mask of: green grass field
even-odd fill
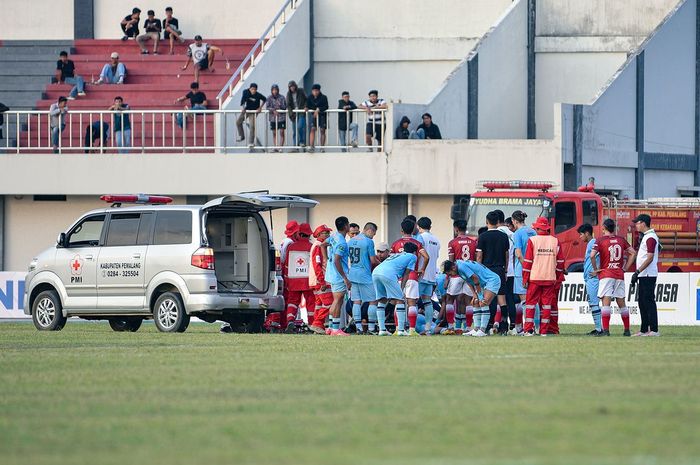
[[[700,328],[662,328],[663,338],[622,338],[620,326],[612,328],[617,335],[606,339],[567,335],[551,338],[492,337],[478,340],[462,337],[397,338],[219,334],[215,325],[192,325],[185,334],[160,334],[148,323],[137,333],[113,333],[107,324],[69,322],[61,333],[40,333],[27,323],[0,323],[0,462],[4,465],[79,464],[375,464],[589,464],[700,464]],[[565,326],[563,333],[582,333],[590,328]]]

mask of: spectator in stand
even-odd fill
[[[58,146],[59,148],[59,141],[61,132],[65,129],[65,115],[68,113],[67,98],[63,96],[60,96],[57,101],[51,105],[49,111],[50,117],[51,139],[53,149],[53,153],[59,153]]]
[[[75,66],[73,61],[68,58],[68,53],[65,51],[61,51],[57,63],[55,77],[57,82],[60,83],[73,84],[74,86],[71,90],[67,100],[73,100],[78,96],[85,96],[85,84],[83,78],[80,76],[75,75]]]
[[[188,99],[190,100],[190,106],[185,105],[185,110],[206,110],[208,103],[206,95],[199,90],[199,84],[196,82],[192,82],[190,86],[190,90],[187,94],[176,99],[174,103],[180,103]],[[180,128],[183,128],[185,115],[179,112],[176,116],[177,123]],[[188,113],[187,118],[194,115]]]
[[[382,110],[387,109],[387,105],[384,99],[379,99],[377,90],[370,90],[368,94],[369,98],[360,105],[360,108],[367,111],[366,138],[366,143],[369,147],[368,151],[372,153],[373,137],[377,142],[381,147],[382,142],[383,130],[382,126],[384,121],[382,112],[377,110]],[[380,151],[379,146],[376,151]]]
[[[127,148],[131,146],[131,132],[130,115],[123,113],[125,110],[129,110],[129,105],[124,102],[121,96],[115,97],[113,105],[108,108],[109,111],[115,112],[112,117],[112,124],[116,144],[119,148],[118,152],[124,154],[129,152]]]
[[[108,84],[123,84],[127,74],[127,70],[125,65],[119,61],[119,54],[116,52],[112,52],[111,57],[111,63],[105,64],[100,74],[98,81],[92,83],[98,85],[104,82]]]
[[[165,40],[169,40],[169,54],[172,55],[174,54],[174,41],[176,40],[181,43],[184,43],[184,39],[182,37],[182,33],[179,28],[179,23],[178,19],[172,16],[173,12],[172,6],[165,9],[166,16],[163,22],[164,36],[163,36]]]
[[[432,116],[428,113],[424,113],[422,116],[422,124],[419,125],[414,133],[411,138],[418,139],[442,139],[442,137],[438,126],[432,122]]]
[[[303,88],[299,88],[294,80],[288,82],[287,107],[288,117],[292,124],[293,140],[294,145],[304,147],[306,142],[306,116],[305,111],[307,110],[307,97]],[[294,110],[300,110],[304,111],[302,114]]]
[[[147,14],[147,18],[144,22],[144,34],[137,36],[136,41],[141,50],[141,54],[149,54],[144,44],[149,40],[153,38],[154,42],[153,54],[158,55],[158,48],[162,27],[161,20],[156,18],[154,10],[148,10]]]
[[[403,116],[400,121],[400,122],[395,131],[394,139],[410,139],[410,130],[408,129],[410,124],[410,120],[407,116]]]
[[[86,126],[84,143],[85,149],[85,153],[100,153],[109,136],[109,124],[105,122],[95,121]]]
[[[245,136],[243,124],[246,119],[249,127],[248,143],[248,147],[252,150],[255,145],[256,137],[256,121],[257,115],[261,112],[266,101],[266,97],[257,91],[258,87],[256,83],[251,83],[248,89],[243,91],[241,99],[241,104],[242,110],[236,122],[238,134],[238,142],[245,140]]]
[[[338,101],[338,110],[345,110],[339,113],[338,116],[339,141],[341,146],[346,146],[342,150],[347,152],[347,135],[349,131],[351,135],[350,145],[357,148],[358,130],[358,124],[353,121],[353,113],[352,111],[357,109],[357,105],[350,99],[350,95],[348,91],[343,91],[341,95],[342,98]]]
[[[203,42],[202,38],[199,34],[194,37],[195,42],[189,45],[187,52],[187,62],[182,68],[183,71],[187,69],[190,62],[193,62],[194,74],[194,81],[198,82],[199,78],[199,72],[208,69],[213,73],[215,71],[213,65],[216,52],[224,53],[220,48]]]
[[[121,28],[124,35],[121,40],[124,41],[128,40],[131,37],[135,38],[139,35],[138,22],[139,24],[141,10],[137,7],[134,7],[130,15],[125,16],[121,23]]]
[[[309,110],[313,112],[311,125],[310,136],[309,140],[310,144],[309,152],[315,152],[315,137],[317,128],[320,129],[320,145],[324,147],[326,142],[327,112],[329,106],[327,97],[321,93],[321,86],[315,83],[312,87],[311,94],[307,100],[307,106]],[[325,152],[323,148],[320,151]]]
[[[274,146],[284,147],[285,142],[286,120],[286,110],[287,106],[285,97],[280,94],[278,84],[273,84],[271,88],[271,94],[268,98],[266,104],[268,110],[270,111],[269,116],[270,128],[272,132]],[[274,149],[275,152],[280,152],[282,149]]]

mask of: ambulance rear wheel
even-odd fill
[[[109,323],[111,328],[116,332],[134,332],[138,331],[141,326],[143,319],[138,317],[126,317],[124,318],[115,318],[109,319]]]
[[[32,319],[36,328],[41,331],[60,331],[65,325],[67,318],[63,315],[61,301],[56,291],[48,290],[40,293],[33,302],[32,309]]]

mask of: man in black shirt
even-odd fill
[[[357,148],[358,124],[353,121],[353,113],[352,111],[357,109],[357,105],[350,99],[350,95],[348,91],[343,91],[341,95],[342,98],[338,101],[338,109],[345,111],[338,113],[339,145],[343,146],[347,146],[347,135],[349,131],[351,134],[351,140],[350,145]],[[341,149],[345,152],[347,148]]]
[[[154,39],[154,45],[153,54],[158,55],[158,46],[160,38],[160,35],[162,28],[160,19],[155,18],[155,13],[152,9],[147,12],[147,18],[144,22],[144,29],[145,31],[143,35],[139,35],[136,39],[137,43],[141,50],[141,54],[149,54],[144,44],[149,40]]]
[[[428,113],[424,113],[422,116],[422,124],[419,125],[416,130],[416,138],[421,139],[442,139],[442,137],[438,126],[432,122],[432,116]]]
[[[486,219],[488,230],[479,235],[477,244],[476,255],[476,261],[482,264],[498,275],[501,280],[501,286],[498,292],[498,300],[497,305],[501,307],[502,312],[507,311],[505,295],[506,289],[506,275],[510,245],[509,237],[503,232],[497,229],[499,222],[499,216],[497,212],[493,211],[487,214]],[[491,305],[491,319],[494,320],[497,310],[496,305]],[[498,322],[494,322],[494,329],[497,329]]]
[[[410,135],[410,130],[408,129],[410,124],[410,119],[406,116],[402,116],[400,122],[395,131],[394,139],[409,139]]]
[[[312,112],[311,117],[312,119],[309,140],[309,152],[315,152],[315,139],[316,129],[319,128],[321,133],[320,137],[321,147],[325,146],[326,140],[327,116],[326,110],[328,110],[329,106],[327,97],[321,93],[321,86],[315,83],[312,87],[311,94],[307,99],[307,109]]]
[[[196,82],[192,82],[190,86],[190,90],[187,94],[176,99],[174,103],[180,103],[188,99],[190,100],[190,106],[185,105],[185,110],[206,110],[207,108],[208,102],[205,94],[199,90],[199,84]],[[182,128],[184,123],[184,114],[179,112],[176,116],[178,126]],[[193,115],[197,113],[192,113],[187,116]]]
[[[172,16],[173,12],[172,6],[165,9],[166,16],[163,22],[164,35],[164,39],[169,40],[170,49],[168,54],[173,55],[174,41],[176,40],[181,43],[184,43],[184,39],[181,37],[182,33],[179,28],[179,23],[178,19]]]
[[[266,101],[266,97],[257,91],[258,87],[256,83],[251,83],[248,89],[243,91],[241,102],[242,111],[236,122],[239,143],[245,139],[243,124],[246,117],[249,126],[248,145],[251,150],[254,147],[256,138],[256,117],[261,112]]]
[[[132,9],[132,14],[125,16],[120,25],[124,35],[121,40],[124,41],[128,40],[131,37],[136,38],[139,34],[138,24],[140,19],[140,14],[141,10],[136,7]]]
[[[61,51],[57,63],[55,75],[55,79],[59,83],[73,84],[74,86],[71,90],[68,99],[73,100],[78,96],[85,96],[85,89],[84,91],[85,84],[82,77],[75,75],[75,66],[73,61],[68,59],[68,53],[65,51]]]

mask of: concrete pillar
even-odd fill
[[[5,256],[5,242],[4,238],[5,234],[5,196],[0,196],[0,271],[4,270]]]

